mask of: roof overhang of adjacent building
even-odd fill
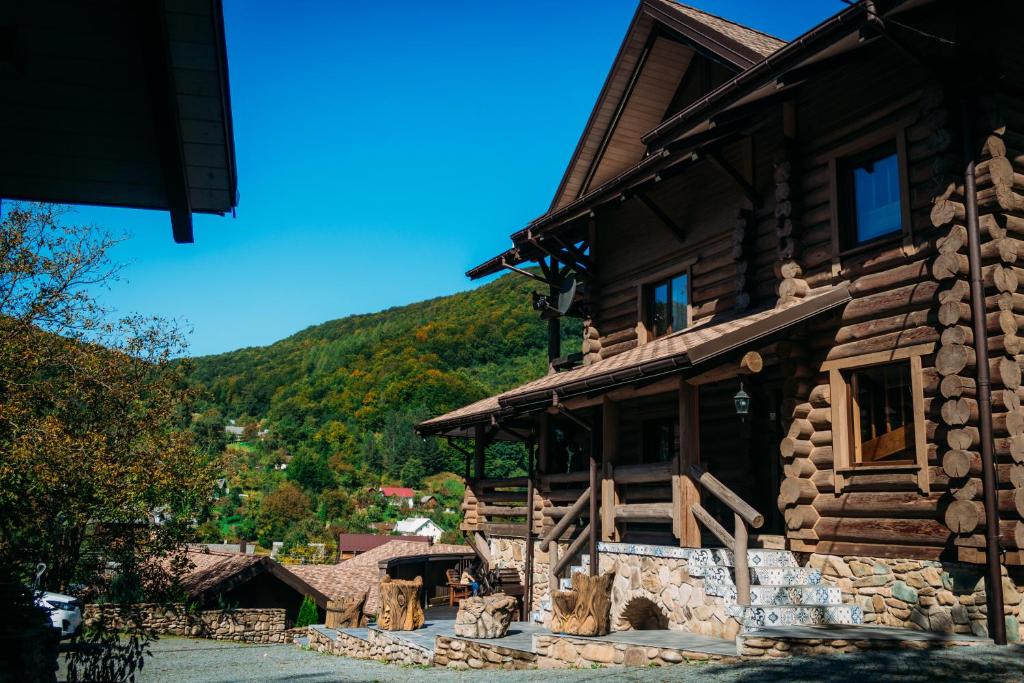
[[[0,117],[0,197],[20,200],[169,210],[175,242],[192,242],[193,213],[225,214],[237,205],[237,184],[222,0],[169,3],[158,0],[114,0],[98,3],[71,3],[54,0],[11,3],[0,22],[5,50],[0,51],[0,83],[5,97]]]

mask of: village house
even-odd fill
[[[429,537],[435,543],[439,542],[443,534],[443,530],[436,523],[429,519],[424,517],[412,517],[400,520],[395,524],[394,531],[403,536],[422,536]]]
[[[642,0],[548,211],[511,236],[511,247],[467,273],[473,280],[511,270],[538,283],[531,304],[548,323],[549,372],[535,381],[420,423],[418,433],[471,441],[462,528],[484,563],[519,569],[531,618],[546,623],[551,617],[550,594],[574,571],[613,572],[612,629],[668,628],[731,639],[758,627],[868,624],[1019,640],[1024,574],[1024,414],[1020,409],[1024,273],[1018,264],[1024,232],[1024,66],[1009,28],[1020,25],[1020,3],[883,0],[852,5],[789,43],[668,0]],[[488,478],[488,446],[498,440],[523,443],[529,455],[529,475],[512,479]],[[560,349],[560,319],[582,319],[582,344]]]
[[[385,486],[381,486],[378,490],[387,500],[389,504],[410,509],[414,507],[416,499],[415,492],[412,488],[407,487]]]

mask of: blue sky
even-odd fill
[[[166,213],[81,207],[77,219],[133,236],[112,254],[127,266],[122,280],[101,298],[120,312],[155,314],[183,321],[192,328],[191,353],[199,355],[270,343],[308,326],[353,313],[371,312],[473,287],[462,273],[508,246],[508,236],[546,209],[635,9],[636,0],[525,0],[518,2],[399,2],[224,0],[240,196],[237,217],[197,216],[194,245],[174,245]],[[755,0],[692,0],[690,4],[789,40],[843,7],[841,0],[789,0],[784,4]]]

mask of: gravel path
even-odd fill
[[[481,672],[458,672],[437,668],[404,667],[322,654],[288,645],[249,645],[165,637],[152,645],[153,655],[147,662],[139,678],[140,683],[214,683],[296,681],[362,683],[398,681],[408,683],[451,681],[483,683],[549,683],[556,678],[558,683],[629,681],[649,681],[719,683],[732,682],[755,683],[778,680],[796,683],[824,681],[934,683],[938,681],[1024,681],[1024,648],[971,647],[948,650],[886,652],[720,665],[697,665],[655,669],[596,669],[557,671]]]

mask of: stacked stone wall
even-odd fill
[[[938,632],[987,636],[987,611],[983,566],[923,560],[892,559],[812,554],[807,565],[821,571],[823,581],[843,590],[844,602],[854,602],[862,607],[866,624],[901,627]],[[1024,575],[1016,568],[1012,578],[1003,567],[1003,587],[1008,640],[1015,641],[1021,640],[1020,622],[1024,617]]]
[[[109,628],[120,629],[140,627],[160,634],[254,643],[284,643],[292,641],[293,633],[286,630],[285,609],[243,609],[191,611],[181,604],[164,605],[144,603],[130,606],[89,604],[85,607],[84,618],[86,626],[95,626],[102,622]]]
[[[497,644],[486,643],[442,636],[437,636],[435,643],[434,665],[458,670],[475,669],[493,669],[509,670],[532,669],[537,667],[537,658],[535,654],[525,651],[504,647]]]
[[[533,638],[538,668],[556,668],[604,666],[659,666],[693,662],[716,661],[731,661],[736,658],[725,657],[718,655],[675,649],[567,637],[558,635],[538,635]]]

